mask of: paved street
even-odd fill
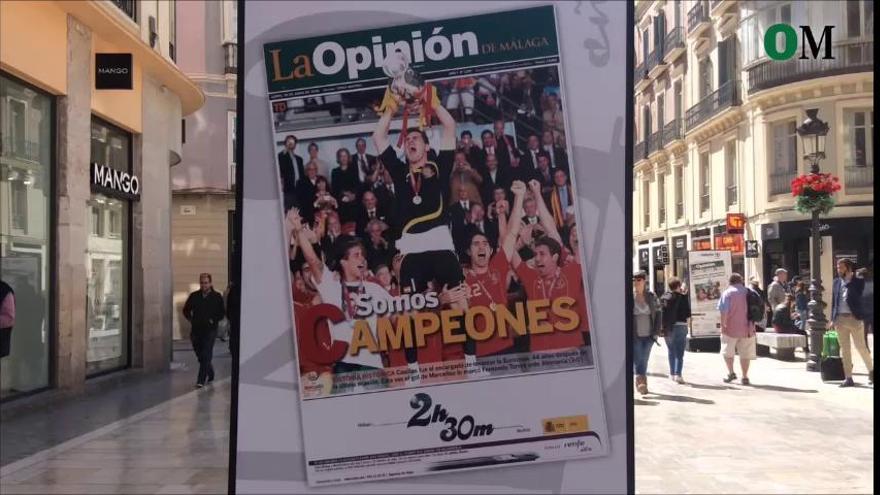
[[[649,389],[654,392],[635,402],[636,488],[641,493],[873,493],[873,387],[867,386],[866,371],[860,360],[856,361],[855,380],[863,386],[841,390],[836,383],[823,384],[818,374],[804,371],[804,361],[784,362],[764,357],[754,361],[749,374],[752,386],[722,383],[727,371],[720,354],[686,352],[683,375],[688,384],[678,385],[667,379],[668,367],[665,348],[654,347],[650,363]]]
[[[763,357],[753,364],[751,387],[721,383],[724,370],[719,354],[687,353],[685,360],[686,385],[678,385],[666,379],[666,349],[654,347],[649,385],[653,392],[635,402],[637,491],[643,493],[871,493],[873,472],[873,388],[840,389],[834,384],[822,384],[817,374],[804,372],[804,362],[783,362]],[[219,493],[225,492],[228,439],[229,380],[225,379],[206,389],[187,393],[1,467],[2,493]],[[857,382],[867,383],[863,367],[857,367]],[[192,374],[195,370],[190,366],[181,373]]]

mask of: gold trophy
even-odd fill
[[[385,94],[381,103],[376,109],[377,113],[382,113],[385,109],[389,108],[396,112],[398,108],[398,101],[403,102],[402,127],[398,143],[398,147],[402,146],[408,126],[408,118],[411,109],[417,108],[419,112],[418,128],[423,129],[430,125],[430,119],[433,114],[433,109],[440,105],[440,101],[434,86],[426,82],[411,66],[411,62],[407,54],[399,50],[387,55],[383,63],[383,71],[390,79]]]

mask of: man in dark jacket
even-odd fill
[[[304,171],[304,163],[302,157],[294,153],[297,142],[296,136],[288,135],[284,141],[284,149],[278,153],[279,174],[280,174],[285,205],[285,210],[297,205],[296,190],[297,183],[305,176]],[[312,203],[309,198],[307,202]]]
[[[196,388],[200,388],[214,380],[214,371],[212,364],[213,347],[217,334],[218,323],[224,318],[225,314],[223,297],[213,289],[211,275],[203,272],[200,276],[200,289],[190,294],[183,308],[183,315],[191,324],[191,333],[190,338],[195,352],[199,361],[199,369]]]
[[[869,382],[873,384],[873,364],[870,353],[866,346],[864,334],[864,310],[862,304],[862,298],[865,284],[863,279],[855,276],[853,260],[844,258],[837,262],[838,277],[833,281],[831,320],[833,328],[837,331],[845,377],[841,387],[851,387],[855,385],[852,376],[853,365],[852,360],[851,340],[861,356],[869,373]]]

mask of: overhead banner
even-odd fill
[[[258,490],[250,481],[268,476],[248,462],[249,429],[272,423],[266,408],[298,426],[301,457],[273,457],[305,475],[295,486],[278,481],[278,489],[301,491],[332,485],[382,481],[393,492],[396,479],[430,474],[435,483],[451,484],[444,492],[472,492],[449,472],[510,467],[522,474],[552,461],[579,461],[611,476],[606,480],[570,480],[576,492],[626,492],[629,481],[625,423],[612,430],[608,416],[627,417],[624,379],[611,397],[603,374],[626,378],[625,358],[605,352],[615,348],[625,355],[624,306],[600,319],[590,281],[624,293],[625,229],[610,234],[613,246],[603,246],[622,268],[616,272],[598,270],[600,227],[606,228],[611,213],[581,203],[626,203],[624,156],[587,161],[571,123],[589,114],[572,110],[571,89],[600,84],[597,70],[579,60],[569,70],[562,55],[565,35],[582,37],[571,25],[566,32],[558,12],[576,5],[468,4],[452,19],[441,3],[418,3],[423,20],[404,23],[397,2],[369,4],[387,15],[373,15],[371,23],[341,13],[342,3],[246,3],[244,19],[270,31],[253,39],[245,50],[245,69],[262,71],[262,88],[246,86],[242,282],[242,348],[237,425],[236,486],[243,491]],[[248,362],[261,352],[247,341],[268,342],[268,334],[291,355],[290,367],[272,373],[273,379],[290,382],[284,402],[244,398],[267,378],[249,374]],[[277,239],[287,300],[247,302],[249,283],[265,288],[260,266],[273,261],[264,248],[267,239]],[[249,209],[248,184],[270,171],[273,194]],[[286,331],[278,333],[265,323],[282,308],[287,314]],[[499,485],[518,491],[508,472],[495,470]],[[622,92],[611,114],[623,118],[627,95]],[[623,86],[627,72],[622,59],[613,77]],[[623,27],[625,8],[602,4],[602,9],[615,12]],[[617,167],[618,173],[595,176],[593,168]],[[592,259],[580,238],[595,248]],[[598,14],[596,4],[581,8]]]
[[[689,289],[692,312],[691,338],[711,337],[717,337],[721,335],[720,318],[717,305],[722,293],[726,290],[732,270],[731,251],[692,251],[688,253],[689,275]]]

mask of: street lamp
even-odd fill
[[[819,210],[812,210],[811,237],[812,250],[811,259],[811,284],[809,289],[811,298],[808,304],[810,315],[807,321],[808,325],[809,353],[806,366],[808,371],[820,371],[821,354],[824,334],[828,323],[824,313],[825,304],[822,300],[821,268],[820,255],[821,242],[819,216]],[[819,162],[825,158],[825,141],[829,128],[828,124],[817,117],[818,109],[811,109],[806,111],[808,117],[796,131],[802,140],[804,149],[804,158],[810,163],[810,174],[819,174]]]

